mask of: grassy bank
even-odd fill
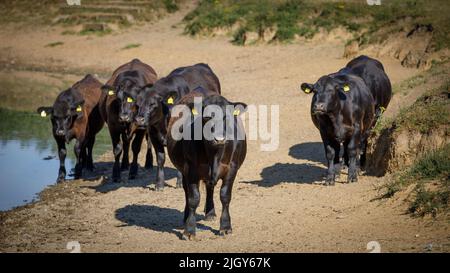
[[[374,42],[383,38],[375,35],[376,30],[406,18],[410,18],[417,24],[432,24],[435,34],[433,38],[437,49],[450,46],[450,39],[448,31],[450,7],[446,1],[442,0],[427,1],[423,0],[411,1],[395,0],[383,2],[381,6],[370,6],[364,1],[345,2],[341,1],[283,0],[244,0],[240,1],[232,0],[201,0],[197,8],[187,15],[184,19],[186,23],[185,32],[191,35],[210,33],[219,28],[237,28],[233,34],[235,44],[242,44],[244,40],[244,35],[249,32],[256,32],[261,39],[266,29],[275,29],[274,41],[291,41],[297,36],[311,38],[322,29],[329,31],[339,27],[343,27],[354,34],[356,38],[363,39],[362,43]]]
[[[398,192],[403,190],[409,186],[413,185],[413,191],[410,197],[409,212],[413,214],[422,216],[428,214],[436,215],[440,212],[449,212],[450,176],[450,144],[448,144],[439,149],[430,151],[414,161],[414,163],[405,170],[400,170],[395,174],[393,180],[384,186],[383,197],[389,198],[393,196]],[[423,135],[429,135],[436,130],[443,130],[445,138],[450,137],[450,82],[448,79],[440,87],[428,91],[416,100],[414,104],[409,107],[402,109],[396,118],[391,120],[383,120],[378,126],[377,131],[387,130],[418,132]]]
[[[152,21],[161,17],[168,13],[172,13],[178,10],[180,4],[183,0],[107,0],[102,1],[98,0],[82,0],[80,5],[69,5],[63,0],[45,0],[39,1],[27,0],[0,1],[0,24],[15,24],[17,27],[24,26],[60,25],[68,27],[82,25],[83,27],[81,31],[70,30],[64,31],[64,34],[97,35],[105,35],[113,32],[111,25],[122,28],[128,27],[136,23]]]
[[[409,206],[409,212],[420,217],[429,214],[435,216],[439,213],[448,213],[450,201],[450,143],[443,147],[443,148],[430,152],[417,160],[410,168],[400,174],[391,182],[386,185],[386,191],[383,197],[391,197],[396,193],[411,185],[414,187],[410,197]]]

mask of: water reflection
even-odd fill
[[[59,166],[59,161],[57,155],[57,148],[51,132],[51,123],[49,118],[42,118],[37,114],[26,112],[19,112],[0,108],[0,210],[6,210],[11,208],[31,201],[42,190],[47,186],[55,183]],[[111,146],[108,132],[105,127],[97,137],[94,149],[94,159],[108,150]],[[75,157],[73,153],[73,147],[74,141],[67,147],[68,155],[66,159],[66,168],[68,172],[74,167]]]

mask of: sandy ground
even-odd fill
[[[63,36],[58,28],[24,30],[19,33],[10,28],[0,30],[3,52],[1,56],[2,62],[54,69],[89,71],[111,71],[120,64],[137,57],[154,67],[161,77],[176,67],[201,62],[208,63],[220,78],[224,95],[230,100],[259,105],[280,105],[280,147],[274,152],[260,152],[261,141],[250,141],[246,160],[238,174],[231,204],[233,235],[218,237],[219,221],[203,221],[204,194],[199,208],[197,241],[181,241],[184,190],[175,188],[175,171],[168,158],[166,164],[167,188],[162,192],[154,191],[155,174],[141,169],[137,180],[114,185],[99,175],[110,176],[112,155],[105,154],[97,164],[96,173],[90,175],[93,179],[71,181],[49,188],[42,193],[40,201],[5,213],[0,213],[0,252],[28,251],[49,252],[68,252],[65,245],[70,241],[79,241],[82,252],[234,252],[367,252],[367,242],[378,241],[382,252],[395,252],[450,251],[450,226],[447,219],[417,219],[407,215],[403,196],[388,200],[378,200],[378,188],[390,178],[361,177],[358,183],[346,184],[346,174],[333,188],[320,185],[326,168],[324,154],[318,131],[311,122],[309,111],[311,97],[300,92],[299,85],[302,81],[314,82],[320,76],[337,70],[349,61],[342,58],[343,43],[330,41],[285,45],[259,45],[247,47],[232,46],[224,37],[194,39],[181,35],[182,26],[172,26],[179,21],[183,12],[178,12],[152,25],[136,27],[123,33],[103,37]],[[394,59],[381,59],[393,84],[414,75],[418,71],[404,68]],[[142,47],[126,50],[120,49],[131,43],[141,43]],[[64,41],[62,46],[50,48],[44,46],[53,41]],[[216,211],[220,213],[221,203],[215,195]]]

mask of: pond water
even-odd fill
[[[4,211],[31,202],[38,197],[36,195],[46,187],[55,183],[57,176],[59,165],[59,160],[57,154],[57,147],[52,135],[50,118],[42,118],[38,115],[34,113],[13,111],[0,108],[0,210]],[[106,127],[97,135],[95,147],[94,148],[94,159],[107,151],[111,148],[110,139]],[[72,140],[71,144],[67,146],[68,154],[66,158],[66,169],[68,173],[65,179],[71,179],[70,175],[71,170],[74,166],[75,158],[73,151],[73,145],[76,140]]]

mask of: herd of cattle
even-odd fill
[[[194,119],[196,114],[195,98],[201,98],[202,109],[212,104],[226,111],[230,105],[240,110],[223,116],[223,120],[234,119],[231,129],[225,126],[224,130],[242,130],[242,122],[239,116],[246,109],[246,104],[231,102],[222,96],[219,79],[208,65],[202,63],[175,69],[168,75],[159,79],[154,69],[137,58],[116,69],[109,80],[104,85],[92,75],[88,75],[68,89],[60,93],[52,107],[39,107],[37,111],[42,116],[50,115],[53,128],[53,135],[57,143],[60,163],[57,182],[63,182],[66,176],[65,159],[67,153],[65,144],[76,138],[74,150],[77,159],[74,171],[75,179],[81,178],[83,169],[94,170],[92,152],[96,135],[106,122],[111,137],[114,157],[112,176],[114,182],[120,182],[122,171],[127,170],[129,179],[134,179],[138,172],[138,157],[144,137],[147,142],[145,169],[151,169],[153,165],[152,145],[155,151],[157,164],[156,189],[162,190],[165,183],[164,166],[166,145],[169,158],[178,170],[177,187],[184,187],[186,203],[184,212],[185,236],[189,239],[194,238],[196,224],[195,213],[200,201],[199,185],[202,180],[206,188],[205,219],[212,219],[216,216],[213,199],[214,187],[221,179],[220,199],[222,203],[222,214],[220,220],[220,234],[226,234],[232,231],[229,208],[233,183],[246,155],[247,145],[245,138],[215,137],[211,139],[178,139],[171,135],[173,125],[180,119]],[[360,56],[349,62],[346,67],[337,72],[322,77],[314,84],[303,83],[300,88],[306,93],[314,93],[311,106],[311,115],[313,122],[320,132],[325,149],[328,166],[326,185],[333,185],[341,170],[340,149],[342,143],[344,163],[349,167],[348,182],[357,182],[357,170],[365,164],[368,135],[379,117],[388,105],[391,98],[391,84],[380,61],[364,56]],[[172,115],[171,110],[178,105],[188,106],[194,117]],[[200,123],[203,126],[212,119],[202,115]],[[133,155],[131,165],[129,161],[129,150],[130,142]],[[193,127],[195,122],[186,123]]]

